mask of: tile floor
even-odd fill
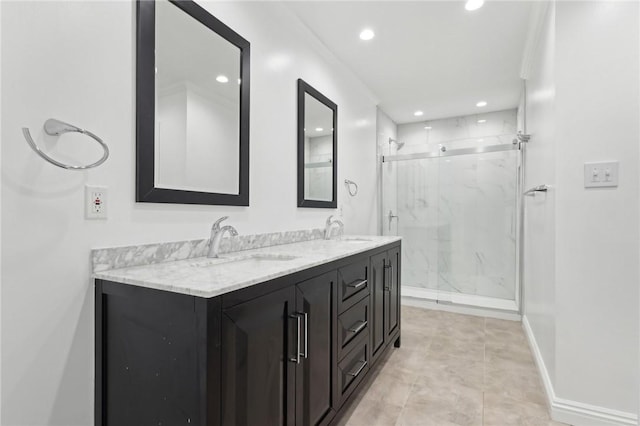
[[[402,347],[391,351],[376,367],[378,375],[361,394],[341,421],[341,425],[354,426],[394,425],[413,426],[483,425],[488,426],[534,426],[563,425],[550,420],[545,401],[544,391],[520,322],[500,320],[402,306]]]

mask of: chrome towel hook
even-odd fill
[[[543,184],[538,186],[528,189],[530,190],[525,191],[523,195],[528,196],[534,196],[538,192],[547,192],[550,187],[548,186],[550,185]]]
[[[48,162],[63,169],[74,170],[83,170],[96,167],[105,162],[109,156],[109,148],[103,140],[93,133],[89,131],[55,119],[48,119],[44,125],[44,129],[47,134],[54,136],[59,136],[65,133],[72,132],[76,132],[84,134],[96,140],[102,147],[104,151],[102,158],[95,162],[84,166],[75,166],[62,163],[50,157],[41,150],[33,140],[31,136],[28,128],[24,127],[22,129],[23,134],[30,147],[41,157]]]
[[[350,196],[354,197],[358,192],[358,185],[354,182],[350,180],[346,179],[345,180],[344,182],[347,187],[348,192]]]

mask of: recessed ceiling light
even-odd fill
[[[315,130],[319,132],[323,131],[323,128],[319,127],[315,128]]]
[[[488,104],[487,103],[486,101],[481,101],[477,102],[476,106],[479,107],[484,107]]]
[[[481,119],[476,122],[480,123],[484,123],[488,120],[485,119]]]
[[[227,76],[223,75],[219,75],[216,77],[216,81],[220,83],[227,83],[229,80]]]
[[[369,29],[365,29],[361,31],[359,36],[361,40],[370,40],[374,38],[375,34],[373,30]]]
[[[422,116],[423,114],[423,112],[419,110],[414,112],[414,116]]]
[[[482,139],[478,139],[478,142],[484,142],[484,139],[480,138]]]
[[[473,11],[478,9],[482,7],[484,3],[484,0],[467,0],[466,4],[465,5],[465,9],[468,11]]]
[[[424,129],[429,130],[433,129],[432,128],[431,126],[425,126]]]

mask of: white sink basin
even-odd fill
[[[373,241],[371,239],[351,237],[347,237],[349,238],[342,238],[337,240],[337,241],[351,243],[360,243],[369,242]]]
[[[242,263],[254,265],[277,262],[285,262],[299,258],[297,256],[282,254],[267,254],[255,253],[257,254],[235,256],[231,257],[207,258],[201,260],[190,262],[188,266],[197,267],[210,267],[219,265],[223,265],[227,266],[231,264],[238,264]]]

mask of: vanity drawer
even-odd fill
[[[369,318],[369,297],[365,297],[344,312],[338,316],[338,358],[341,358],[344,354],[348,352],[357,344],[358,336],[368,333],[369,328],[368,324]]]
[[[352,306],[359,301],[361,296],[369,293],[370,284],[368,282],[368,258],[363,260],[350,264],[338,269],[338,280],[339,290],[338,307],[340,313]]]
[[[353,391],[363,378],[369,369],[369,345],[368,332],[363,337],[356,340],[361,343],[345,356],[338,364],[338,389],[341,405]]]

